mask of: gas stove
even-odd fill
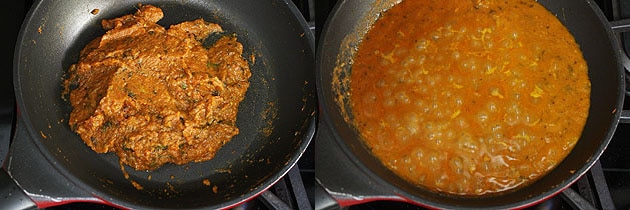
[[[577,182],[561,194],[530,208],[531,209],[582,209],[586,206],[598,209],[630,209],[630,158],[627,154],[630,148],[630,124],[620,123],[607,149],[592,169]],[[325,192],[324,187],[316,182],[315,152],[312,144],[298,163],[297,167],[267,192],[258,197],[234,209],[277,209],[281,208],[300,209],[309,209],[314,207],[318,209],[424,209],[407,203],[392,201],[377,201],[342,207]],[[13,50],[20,25],[26,13],[32,4],[32,0],[24,1],[9,1],[3,8],[2,14],[9,14],[3,20],[3,28],[9,32],[8,38],[3,39],[2,45],[3,54],[0,71],[4,74],[0,78],[0,163],[6,155],[11,137],[12,126],[15,121],[15,102],[12,83],[12,70]],[[293,0],[314,29],[321,29],[328,15],[338,0]],[[630,0],[596,0],[597,4],[611,21],[630,17]],[[74,203],[53,207],[48,209],[116,209],[105,205],[85,203]],[[624,33],[622,41],[626,50],[630,52],[630,33]],[[327,138],[325,129],[319,129],[316,138]],[[630,101],[626,100],[624,110],[630,110]],[[317,139],[312,143],[322,142]],[[316,30],[317,37],[320,30]]]
[[[8,152],[10,143],[15,135],[15,124],[18,120],[16,116],[16,109],[12,78],[13,66],[13,53],[22,21],[35,0],[19,0],[5,2],[2,13],[9,17],[3,18],[3,29],[8,32],[8,39],[3,39],[2,44],[3,59],[0,80],[0,163],[4,162]],[[313,186],[315,174],[314,163],[314,149],[311,144],[303,154],[299,162],[281,180],[257,197],[233,208],[246,210],[253,209],[261,210],[268,209],[300,209],[304,210],[313,209],[314,205],[313,196],[314,198]],[[314,30],[314,0],[292,0],[309,24]],[[101,204],[89,203],[71,203],[45,208],[48,209],[117,209],[117,208]],[[37,209],[34,203],[29,201],[22,201],[19,206],[6,206],[11,196],[6,197],[0,198],[0,209]],[[8,195],[5,191],[1,195]],[[2,185],[7,183],[0,183]]]
[[[619,124],[608,147],[601,157],[587,173],[575,183],[561,193],[527,209],[630,209],[630,158],[627,154],[630,149],[630,124],[624,121]],[[315,140],[317,154],[326,153],[326,157],[317,156],[316,161],[316,179],[318,183],[316,191],[316,209],[425,209],[405,202],[392,201],[400,198],[394,197],[381,201],[372,201],[365,203],[361,199],[371,200],[370,196],[381,196],[381,190],[367,184],[349,184],[348,180],[358,180],[363,183],[370,183],[370,178],[361,173],[353,164],[346,160],[341,150],[329,149],[336,147],[333,133],[325,126],[320,126]],[[630,17],[630,0],[594,0],[610,21],[615,21]],[[337,0],[325,0],[318,3],[316,16],[323,19],[330,13]],[[622,33],[621,40],[626,52],[630,52],[630,33]],[[355,190],[369,188],[368,194],[356,197],[346,194]],[[354,197],[354,201],[343,200],[341,204],[332,197],[331,193],[345,197]],[[625,100],[624,110],[630,109],[630,101]],[[343,166],[335,167],[328,167],[332,161]],[[319,30],[324,24],[318,18],[317,26]],[[352,179],[338,178],[346,176],[353,177]],[[626,91],[626,96],[630,96],[630,92]],[[325,161],[322,167],[318,164]],[[328,169],[336,171],[331,173]],[[337,178],[326,178],[336,176]]]

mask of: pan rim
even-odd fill
[[[332,72],[329,68],[334,68],[327,65],[333,62],[324,61],[325,57],[333,57],[340,54],[341,49],[319,51],[316,57],[317,69],[318,94],[320,106],[322,110],[322,119],[331,130],[335,138],[335,143],[341,147],[345,156],[349,158],[354,165],[375,182],[392,190],[392,194],[399,196],[406,202],[433,208],[479,208],[481,207],[467,207],[448,205],[427,200],[403,189],[402,190],[380,176],[363,162],[350,147],[347,140],[342,139],[336,128],[338,122],[333,120],[333,117],[337,118],[337,111],[330,111],[336,109],[338,105],[333,99],[335,94],[329,95],[327,91],[330,87],[329,81],[323,78],[323,74]],[[625,86],[624,79],[624,72],[623,67],[619,59],[620,48],[615,36],[606,23],[605,18],[603,14],[592,0],[585,0],[584,3],[588,4],[599,20],[601,27],[605,29],[608,40],[614,50],[616,64],[616,71],[620,76],[616,78],[617,88],[615,98],[617,99],[615,105],[617,112],[613,113],[612,119],[608,126],[609,130],[598,149],[591,158],[592,160],[581,167],[580,170],[563,181],[563,184],[550,189],[546,192],[526,199],[522,202],[498,206],[486,206],[480,208],[522,208],[532,205],[561,192],[564,189],[568,187],[591,168],[599,158],[611,140],[620,118],[624,97],[623,90]],[[333,20],[338,17],[342,6],[350,1],[345,0],[339,2],[332,11],[322,31],[321,40],[319,44],[319,48],[325,47],[325,42],[330,41],[326,38],[331,34],[335,35],[336,32],[331,29],[332,22],[341,22]],[[337,40],[333,40],[329,45],[335,45]],[[331,65],[336,67],[339,63]],[[322,65],[326,62],[326,66]]]
[[[224,202],[220,205],[205,207],[203,208],[229,208],[251,199],[263,192],[281,179],[297,163],[312,140],[316,130],[317,114],[317,102],[304,103],[307,108],[311,108],[316,111],[305,118],[303,129],[301,133],[300,140],[299,147],[292,151],[290,157],[283,167],[265,180],[260,182],[258,186],[252,187],[256,189],[244,194],[240,197],[236,196],[229,202]],[[37,141],[40,136],[31,123],[32,118],[27,111],[22,111],[19,115],[24,121],[29,122],[25,126],[29,134],[30,139],[37,147],[37,149],[56,170],[56,172],[62,175],[85,191],[90,193],[101,200],[109,194],[84,183],[64,167],[57,163],[59,162],[44,145]],[[22,67],[20,65],[20,60],[23,55],[21,46],[26,40],[25,34],[27,30],[25,26],[31,24],[34,20],[33,12],[41,10],[40,7],[44,1],[38,1],[32,6],[23,23],[18,36],[17,43],[14,53],[13,76],[16,99],[18,110],[28,110],[33,107],[25,102],[21,82],[23,78],[20,77],[19,71]],[[302,42],[305,43],[304,53],[310,55],[314,55],[314,36],[308,25],[295,5],[288,0],[274,0],[272,3],[291,13],[286,16],[299,24],[299,28],[303,29],[303,38]],[[114,205],[135,207],[136,208],[147,208],[126,200],[108,200],[106,202]],[[311,79],[306,80],[314,80],[314,73]],[[314,93],[316,88],[312,88]],[[314,58],[309,60],[314,61]]]

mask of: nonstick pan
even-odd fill
[[[173,1],[157,0],[93,1],[75,0],[53,1],[42,0],[34,3],[22,26],[14,56],[14,83],[18,108],[18,123],[12,147],[18,147],[8,159],[5,169],[19,186],[30,186],[25,191],[41,208],[70,202],[77,198],[83,201],[105,203],[118,207],[139,209],[154,208],[206,208],[211,209],[228,208],[259,195],[283,176],[298,160],[314,135],[317,110],[314,67],[314,37],[304,20],[291,1],[283,0],[250,1],[246,0],[232,0],[210,1],[203,0]],[[157,23],[164,26],[200,18],[219,24],[224,28],[224,35],[235,35],[244,46],[244,55],[250,64],[252,73],[250,88],[239,108],[237,124],[241,132],[222,148],[211,161],[181,165],[167,164],[153,171],[137,171],[125,165],[129,177],[125,178],[116,156],[112,154],[96,154],[67,125],[71,106],[62,99],[62,81],[69,66],[78,61],[79,52],[88,42],[104,33],[99,21],[136,12],[139,3],[153,5],[164,9],[164,18]],[[47,190],[37,190],[35,183],[49,184],[58,181],[62,193],[47,196]],[[132,180],[144,188],[140,191],[132,185]],[[212,40],[208,39],[206,44],[210,47]],[[66,183],[55,178],[60,176]],[[32,152],[26,155],[21,151]]]
[[[338,2],[322,31],[316,60],[318,95],[324,125],[331,128],[331,137],[348,159],[348,165],[357,168],[367,179],[351,179],[362,183],[352,183],[336,189],[353,189],[353,191],[331,192],[332,196],[342,205],[379,200],[398,200],[433,208],[447,209],[470,208],[487,208],[496,209],[521,208],[534,204],[558,193],[572,184],[592,166],[607,147],[620,119],[625,88],[620,47],[610,26],[593,1],[587,0],[541,0],[537,1],[554,14],[571,32],[580,46],[589,67],[588,74],[592,84],[591,105],[586,125],[579,141],[567,158],[545,176],[533,183],[520,189],[492,196],[459,196],[437,193],[411,184],[391,172],[373,156],[361,140],[357,131],[353,126],[346,93],[349,87],[342,82],[349,77],[354,54],[363,36],[369,28],[378,18],[379,14],[388,9],[398,1],[381,0],[360,1],[347,0]],[[327,184],[341,183],[325,177],[317,176],[318,180],[325,188]],[[316,161],[328,156],[318,149]]]

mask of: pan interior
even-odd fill
[[[588,119],[580,139],[570,154],[554,169],[542,178],[526,187],[493,196],[478,197],[458,196],[436,193],[421,187],[410,184],[390,171],[373,156],[366,145],[361,141],[358,132],[351,123],[352,119],[348,98],[345,92],[349,90],[349,78],[353,58],[364,34],[376,20],[380,13],[398,1],[377,1],[343,1],[333,13],[323,31],[323,37],[319,45],[321,50],[318,55],[318,80],[320,100],[327,121],[335,131],[337,142],[349,156],[368,176],[391,189],[392,194],[403,196],[413,202],[438,208],[460,208],[464,207],[481,208],[513,208],[522,207],[543,199],[554,194],[575,181],[581,174],[585,173],[601,154],[607,145],[615,130],[619,115],[615,110],[620,110],[623,99],[623,70],[619,63],[615,40],[602,15],[591,1],[552,0],[542,0],[538,1],[555,15],[571,32],[580,46],[589,68],[589,77],[592,83],[591,102]],[[601,40],[596,43],[591,40]]]
[[[61,99],[62,81],[69,66],[78,61],[79,52],[88,42],[104,33],[99,21],[135,12],[140,1],[74,1],[42,1],[33,6],[23,26],[16,52],[15,84],[19,107],[28,126],[33,141],[59,171],[96,196],[117,205],[132,207],[172,208],[227,207],[254,196],[281,177],[297,160],[313,136],[315,107],[313,39],[303,20],[299,19],[286,1],[142,1],[141,4],[150,4],[163,8],[164,18],[157,23],[166,27],[172,24],[202,18],[207,21],[220,24],[225,30],[224,36],[234,34],[244,46],[244,55],[250,64],[252,74],[250,87],[244,100],[240,105],[237,121],[240,133],[221,149],[211,161],[178,165],[168,164],[154,171],[139,171],[126,167],[130,177],[125,179],[115,154],[96,154],[68,127],[67,122],[71,108],[68,102]],[[131,184],[130,179],[140,184],[145,189],[139,191]],[[209,38],[205,44],[210,45],[213,39]]]

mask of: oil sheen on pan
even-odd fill
[[[70,116],[69,124],[88,146],[98,153],[115,152],[120,158],[121,164],[126,164],[138,170],[153,170],[166,163],[182,164],[212,159],[219,148],[240,132],[235,123],[239,105],[248,89],[251,74],[247,61],[242,57],[243,47],[232,35],[222,36],[209,48],[203,47],[203,40],[210,35],[222,32],[221,26],[199,19],[173,25],[166,29],[156,23],[163,17],[162,9],[149,5],[139,7],[136,13],[102,21],[102,27],[108,31],[91,42],[81,51],[79,62],[70,66],[64,85],[73,109]]]
[[[351,72],[350,97],[353,121],[365,143],[382,163],[402,178],[419,186],[443,193],[477,196],[497,193],[527,185],[544,175],[565,158],[579,139],[587,118],[590,104],[590,86],[587,65],[575,40],[565,27],[541,5],[533,0],[495,1],[488,0],[420,1],[407,0],[401,2],[382,14],[365,36],[358,49]]]

